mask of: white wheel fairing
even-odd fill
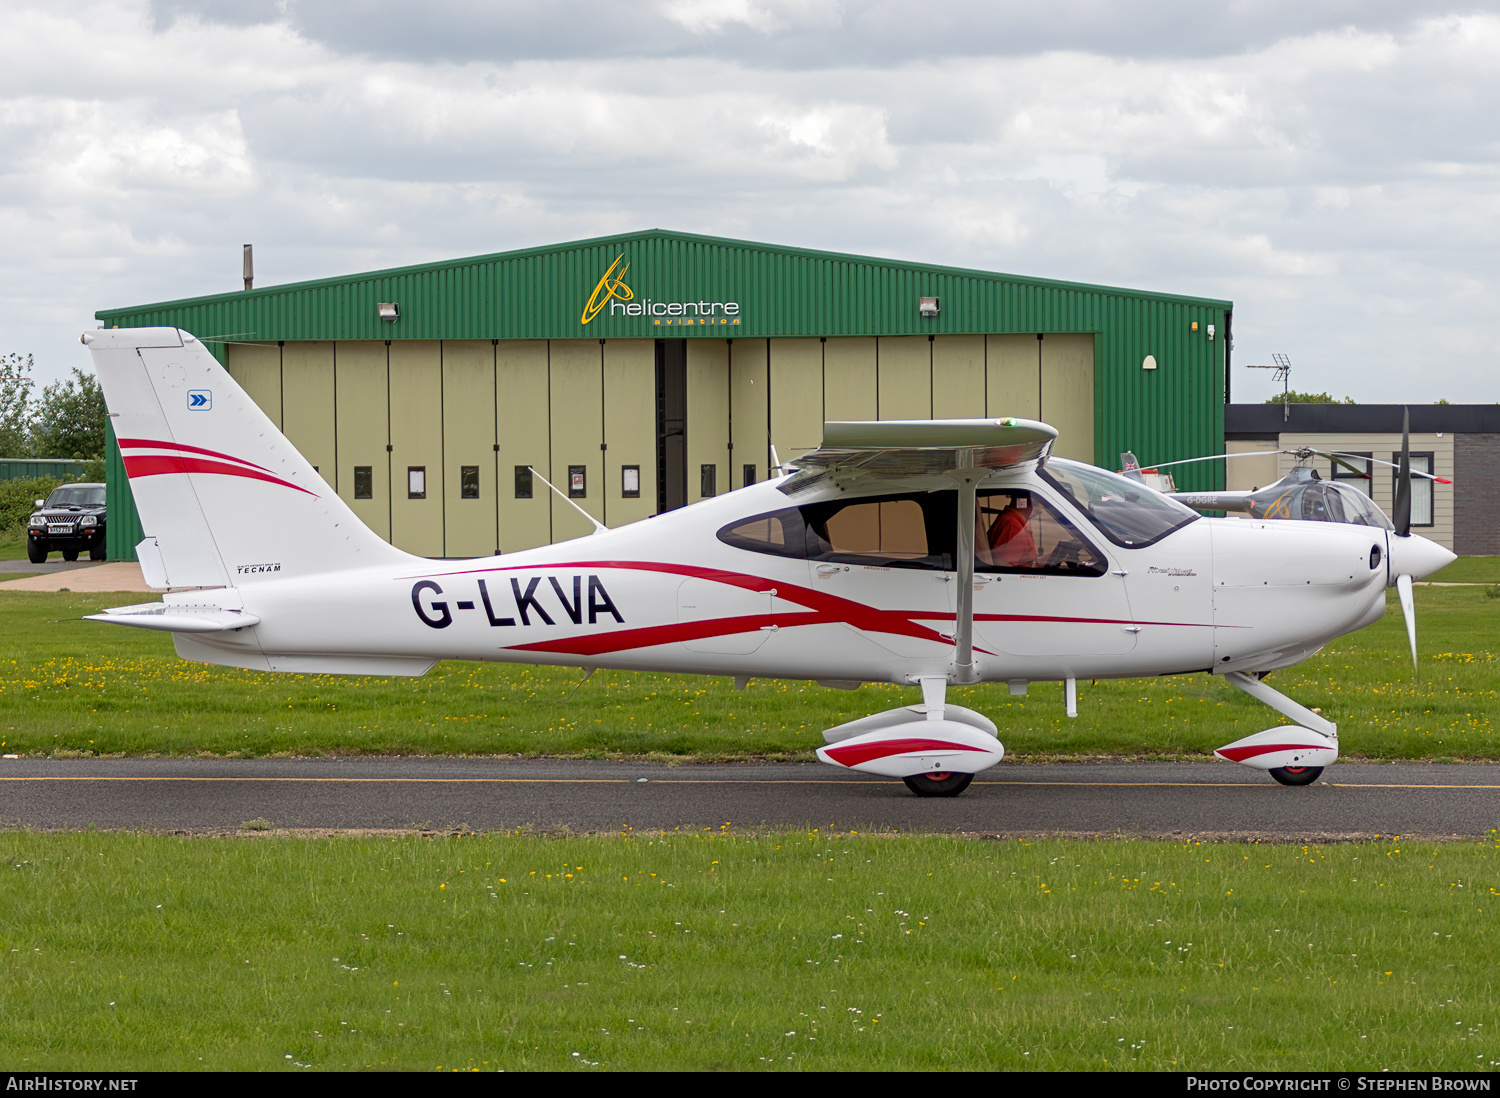
[[[902,778],[925,773],[944,772],[976,773],[1000,762],[1004,755],[1003,745],[993,736],[969,724],[948,720],[915,720],[841,740],[819,749],[817,753],[819,759],[832,765],[887,777]]]
[[[1214,754],[1223,759],[1259,769],[1272,770],[1287,768],[1323,768],[1332,764],[1338,757],[1337,744],[1319,733],[1296,725],[1289,725],[1266,730],[1241,739],[1216,750]]]

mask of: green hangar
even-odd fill
[[[467,557],[509,552],[588,533],[590,525],[542,482],[544,478],[605,526],[624,524],[765,478],[820,442],[824,420],[1020,417],[1045,420],[1059,429],[1058,454],[1113,467],[1128,448],[1150,463],[1222,452],[1233,303],[651,230],[572,243],[98,312],[104,326],[177,326],[198,336],[363,520],[401,549],[429,557]],[[142,534],[111,437],[109,559],[131,559]],[[1185,491],[1222,487],[1218,462],[1179,476]]]

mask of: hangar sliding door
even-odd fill
[[[334,363],[337,457],[337,491],[365,524],[382,537],[392,541],[390,504],[391,490],[389,442],[389,395],[387,371],[387,344],[377,341],[339,342],[334,350]]]
[[[883,420],[932,419],[932,342],[925,336],[882,336],[876,342],[877,417]]]
[[[282,378],[281,348],[275,344],[232,344],[227,347],[228,357],[227,372],[279,429],[282,425]]]
[[[391,492],[391,540],[397,547],[424,557],[442,557],[444,553],[443,418],[441,344],[434,340],[393,342],[389,349]]]
[[[490,340],[445,340],[442,344],[442,479],[445,557],[473,557],[493,554],[499,546],[498,528],[496,453],[495,347]]]
[[[1094,462],[1094,338],[1092,334],[1048,333],[1040,341],[1041,419],[1058,429],[1059,435],[1052,451],[1056,455],[1090,463]]]
[[[615,339],[604,343],[604,482],[602,487],[608,524],[611,528],[654,515],[657,489],[655,421],[655,341],[646,339]],[[627,480],[635,486],[631,496]],[[627,470],[634,470],[634,476],[627,478]]]
[[[768,341],[764,339],[736,339],[730,345],[731,360],[729,413],[730,429],[728,480],[720,489],[738,488],[766,479],[768,465]]]
[[[330,341],[287,342],[281,349],[281,429],[293,446],[316,468],[332,488],[339,490],[336,448],[335,398],[335,344]]]
[[[544,340],[501,340],[495,347],[495,418],[498,449],[495,453],[499,501],[499,547],[505,554],[550,543],[553,496],[542,483],[525,473],[529,465],[551,480],[548,345]]]
[[[972,418],[986,413],[985,335],[951,335],[937,337],[932,342],[932,416],[936,419]]]
[[[780,462],[786,462],[821,445],[824,419],[824,387],[823,342],[816,338],[769,339],[769,413],[771,438]]]
[[[686,340],[686,389],[687,503],[693,503],[709,496],[717,495],[728,489],[727,473],[729,457],[729,343],[716,339]]]
[[[602,455],[603,431],[603,347],[599,340],[552,340],[548,345],[551,403],[551,465],[553,472],[548,478],[576,505],[601,522],[605,522]],[[553,507],[551,541],[560,541],[590,533],[593,527],[571,507],[563,505]]]

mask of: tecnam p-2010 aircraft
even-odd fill
[[[109,609],[94,620],[171,632],[181,658],[264,671],[417,676],[444,658],[807,680],[843,688],[874,681],[919,687],[922,702],[827,729],[819,757],[834,765],[901,779],[918,795],[955,796],[1005,752],[988,717],[944,700],[948,686],[1003,681],[1018,695],[1033,681],[1064,681],[1069,714],[1076,713],[1076,680],[1206,672],[1218,675],[1294,720],[1219,749],[1220,756],[1269,771],[1284,784],[1307,784],[1337,757],[1337,726],[1272,689],[1260,675],[1298,663],[1330,640],[1380,619],[1387,586],[1431,574],[1454,557],[1432,541],[1395,530],[1325,523],[1209,519],[1129,478],[1049,455],[1054,428],[1022,419],[827,423],[822,447],[795,460],[795,472],[615,530],[500,557],[441,562],[404,554],[368,529],[194,337],[171,327],[86,332],[145,531],[138,553],[150,586],[170,589],[159,603]]]

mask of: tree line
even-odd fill
[[[52,383],[35,394],[32,356],[12,353],[0,356],[0,458],[55,458],[91,461],[102,460],[105,447],[105,403],[97,379],[75,367],[70,378]]]

